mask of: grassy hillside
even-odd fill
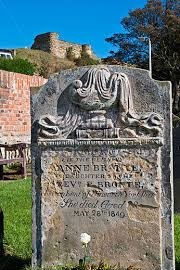
[[[49,53],[38,50],[26,49],[17,49],[16,52],[16,58],[26,59],[30,62],[36,65],[36,74],[42,76],[46,78],[48,78],[50,74],[57,72],[63,69],[67,69],[72,68],[76,65],[75,64],[74,62],[67,59],[61,59],[50,54]]]

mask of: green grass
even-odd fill
[[[175,242],[176,258],[176,262],[179,266],[178,266],[179,268],[177,269],[180,269],[180,218],[180,214],[176,214],[175,217],[174,223],[175,233]]]
[[[31,257],[31,204],[32,206],[31,197],[31,178],[26,180],[4,181],[0,181],[0,206],[3,210],[4,216],[4,229],[5,233],[4,238],[6,252],[7,254],[4,261],[0,261],[0,270],[18,270],[23,269],[24,266],[28,265],[28,261]],[[180,214],[175,214],[175,238],[176,260],[176,270],[180,269]],[[25,268],[29,270],[32,268]]]
[[[5,247],[8,253],[12,255],[26,259],[31,257],[31,179],[26,180],[6,181],[0,181],[0,207],[2,208],[4,215],[4,231]]]

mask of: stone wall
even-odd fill
[[[58,39],[58,34],[54,32],[49,32],[47,33],[41,34],[35,37],[34,43],[33,44],[31,48],[34,49],[42,50],[46,52],[50,53],[60,58],[66,58],[67,54],[67,51],[70,47],[72,50],[72,52],[75,57],[75,58],[79,58],[81,56],[81,52],[83,51],[87,53],[90,56],[95,59],[97,59],[92,50],[90,45],[84,44],[82,45],[74,43],[61,40]]]
[[[41,77],[36,76],[32,76],[0,70],[0,115],[1,113],[0,122],[0,143],[5,143],[5,142],[9,143],[22,142],[30,142],[31,119],[30,118],[30,87],[36,87],[41,86],[46,83],[47,80]]]

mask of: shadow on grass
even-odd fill
[[[26,260],[24,259],[9,255],[5,255],[0,257],[0,270],[22,270],[31,265],[31,259],[26,259]]]
[[[174,269],[179,270],[180,270],[180,262],[176,262],[176,268]]]

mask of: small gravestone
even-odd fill
[[[4,218],[2,209],[0,207],[0,255],[1,257],[4,253],[3,241],[4,233]]]
[[[83,67],[71,70],[66,70],[52,76],[46,85],[42,87],[38,94],[32,97],[32,150],[33,172],[33,266],[76,264],[85,256],[80,237],[83,232],[91,235],[91,240],[88,246],[88,254],[96,265],[103,262],[109,265],[130,269],[157,270],[174,270],[173,229],[173,211],[171,143],[171,106],[170,83],[155,81],[149,77],[148,71],[117,66],[99,66],[95,67]]]

